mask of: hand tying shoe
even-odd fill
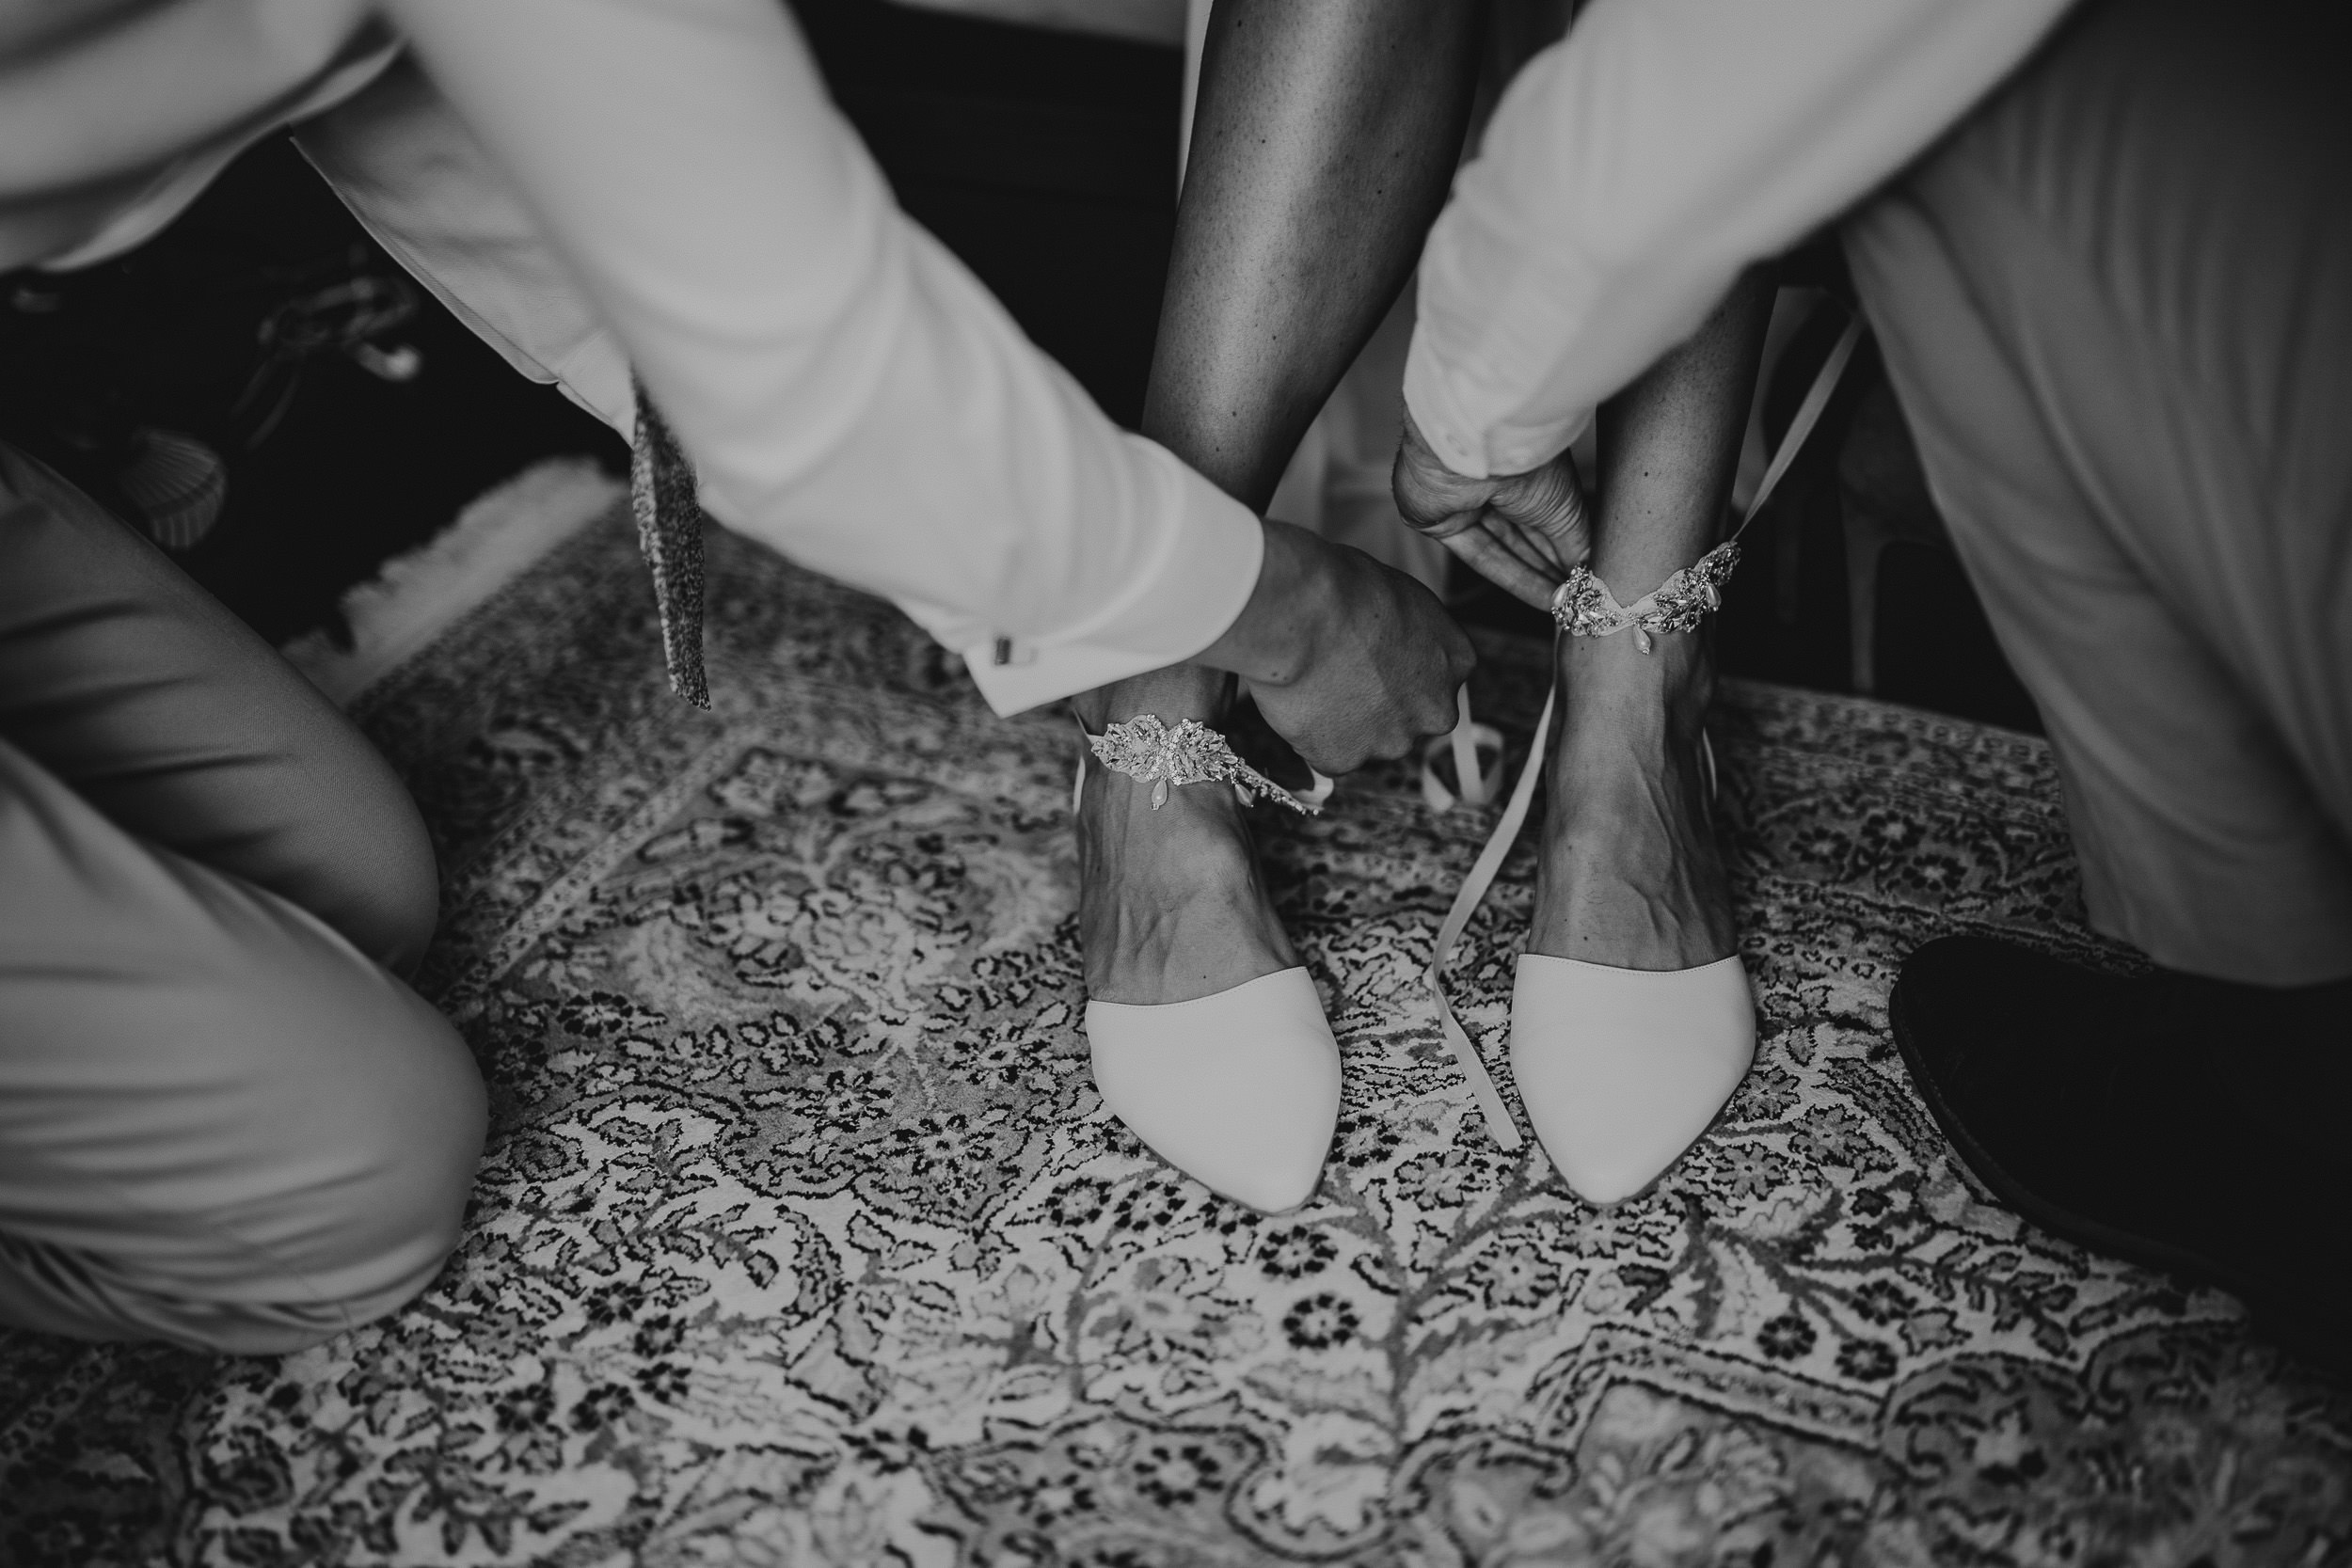
[[[1206,996],[1150,1006],[1089,1000],[1085,1019],[1095,1082],[1108,1108],[1161,1158],[1228,1198],[1272,1214],[1296,1208],[1312,1195],[1334,1133],[1341,1097],[1340,1054],[1314,986],[1305,968],[1294,965]],[[1151,789],[1154,813],[1168,804],[1172,788],[1200,784],[1230,785],[1244,805],[1265,794],[1303,811],[1315,810],[1329,788],[1325,779],[1306,800],[1293,797],[1235,756],[1221,736],[1194,720],[1170,728],[1148,714],[1088,738],[1101,764]],[[1084,761],[1073,798],[1073,813],[1084,803]]]

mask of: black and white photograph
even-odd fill
[[[2313,1568],[2352,1563],[2352,16],[2321,0],[0,0],[0,1568]]]

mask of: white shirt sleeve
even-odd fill
[[[628,356],[556,254],[505,176],[413,61],[404,58],[356,97],[295,127],[294,143],[373,238],[478,337],[529,379],[551,384],[628,438],[632,435],[634,398]]]
[[[389,0],[385,8],[612,333],[694,459],[712,515],[805,565],[895,600],[945,644],[964,651],[985,695],[1006,712],[1187,658],[1219,637],[1249,599],[1263,539],[1256,517],[1152,442],[1117,430],[1065,372],[1028,343],[993,298],[944,247],[898,211],[872,160],[832,105],[783,5],[760,0]],[[511,352],[544,364],[515,308],[476,291],[469,312]],[[551,352],[608,367],[612,357],[572,341]],[[579,388],[593,407],[612,401],[609,388]]]
[[[1595,0],[1564,40],[1532,60],[1510,87],[1428,240],[1420,269],[1418,322],[1405,377],[1406,401],[1420,429],[1450,467],[1473,478],[1524,472],[1553,457],[1581,432],[1593,410],[1699,325],[1743,266],[1786,248],[1908,162],[2026,56],[2072,0]]]

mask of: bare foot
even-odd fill
[[[1205,997],[1295,965],[1298,960],[1268,899],[1238,800],[1228,785],[1202,783],[1172,788],[1162,810],[1152,809],[1150,787],[1106,768],[1089,754],[1077,824],[1080,873],[1080,926],[1089,996],[1095,1001],[1153,1006]],[[1171,726],[1188,717],[1214,723],[1223,716],[1223,677],[1199,672],[1168,671],[1143,676],[1080,698],[1078,708],[1089,731],[1100,734],[1104,724],[1151,712]]]
[[[1645,656],[1629,632],[1607,638],[1562,638],[1559,653],[1561,705],[1548,779],[1548,802],[1530,952],[1615,967],[1664,971],[1697,967],[1730,956],[1738,947],[1726,874],[1707,814],[1700,729],[1712,684],[1711,661],[1702,634],[1663,634]]]

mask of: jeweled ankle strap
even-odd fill
[[[1586,565],[1576,565],[1555,591],[1549,609],[1561,631],[1576,637],[1605,637],[1631,628],[1641,653],[1653,652],[1655,633],[1693,631],[1707,614],[1721,609],[1722,592],[1740,559],[1737,540],[1772,494],[1821,417],[1865,327],[1858,314],[1851,319],[1816,375],[1733,534],[1631,605],[1622,605]]]
[[[1653,633],[1693,631],[1707,614],[1722,608],[1722,588],[1736,568],[1740,554],[1737,540],[1725,540],[1689,567],[1677,571],[1656,589],[1629,605],[1620,605],[1604,583],[1582,564],[1573,568],[1551,598],[1550,614],[1562,630],[1572,637],[1606,637],[1631,627],[1641,653],[1653,651]]]
[[[1319,813],[1324,789],[1310,799],[1300,799],[1243,761],[1220,734],[1196,720],[1184,720],[1171,729],[1154,715],[1146,714],[1130,721],[1108,724],[1102,736],[1087,735],[1089,746],[1105,768],[1153,786],[1150,804],[1155,812],[1167,803],[1171,785],[1216,782],[1230,784],[1246,805],[1262,794],[1306,815]]]

